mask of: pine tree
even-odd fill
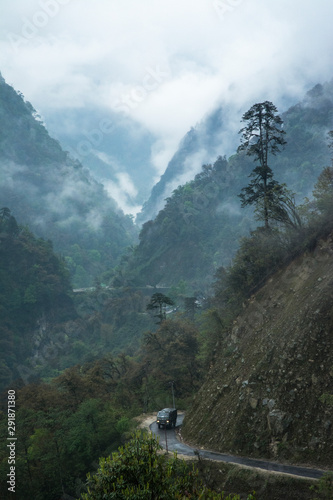
[[[240,130],[242,137],[238,152],[245,151],[248,156],[253,156],[257,164],[250,175],[253,178],[249,185],[242,189],[240,196],[242,203],[242,207],[255,204],[258,218],[264,220],[265,228],[269,229],[269,220],[273,219],[279,205],[284,202],[285,198],[290,195],[287,191],[284,184],[279,184],[273,177],[273,172],[268,163],[270,153],[275,156],[286,143],[284,139],[283,122],[277,113],[277,109],[273,103],[269,101],[267,101],[253,105],[243,116],[242,121],[248,124]]]

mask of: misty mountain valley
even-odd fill
[[[0,312],[0,383],[1,387],[0,436],[0,496],[2,500],[129,499],[333,499],[333,136],[333,81],[315,84],[302,99],[281,112],[270,100],[254,103],[237,116],[218,105],[185,135],[157,181],[146,159],[152,138],[124,120],[121,125],[104,123],[110,141],[115,140],[121,157],[130,146],[131,134],[147,144],[140,157],[127,151],[133,170],[123,175],[124,182],[137,187],[131,201],[142,208],[135,215],[125,212],[106,187],[118,174],[106,181],[107,162],[97,147],[80,161],[74,154],[81,147],[74,133],[69,151],[49,133],[46,125],[31,103],[0,76]],[[171,407],[185,415],[182,425],[166,427],[158,438],[149,428],[160,409]],[[204,451],[264,461],[267,469],[205,458]],[[174,455],[163,443],[176,433],[177,442],[191,446],[192,456]],[[229,121],[237,121],[240,133],[232,138],[233,153],[227,156],[221,145],[221,136],[231,136]],[[268,464],[294,467],[293,472],[273,473]],[[80,119],[80,109],[71,119]]]

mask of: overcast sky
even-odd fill
[[[279,106],[286,98],[297,101],[312,85],[333,79],[333,37],[332,32],[333,0],[194,0],[67,0],[1,0],[0,70],[6,81],[22,92],[42,116],[51,113],[53,109],[90,106],[102,106],[132,116],[157,136],[162,145],[156,158],[156,164],[160,169],[184,134],[218,103],[234,103],[244,112],[249,104],[269,99]]]

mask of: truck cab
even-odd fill
[[[177,416],[177,409],[173,408],[164,408],[158,412],[156,422],[158,424],[158,428],[164,427],[165,428],[169,428],[174,427],[176,426]]]

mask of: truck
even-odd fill
[[[164,408],[157,413],[157,417],[156,422],[158,424],[158,428],[164,427],[165,428],[169,428],[174,427],[176,426],[177,416],[177,409],[173,408]]]

